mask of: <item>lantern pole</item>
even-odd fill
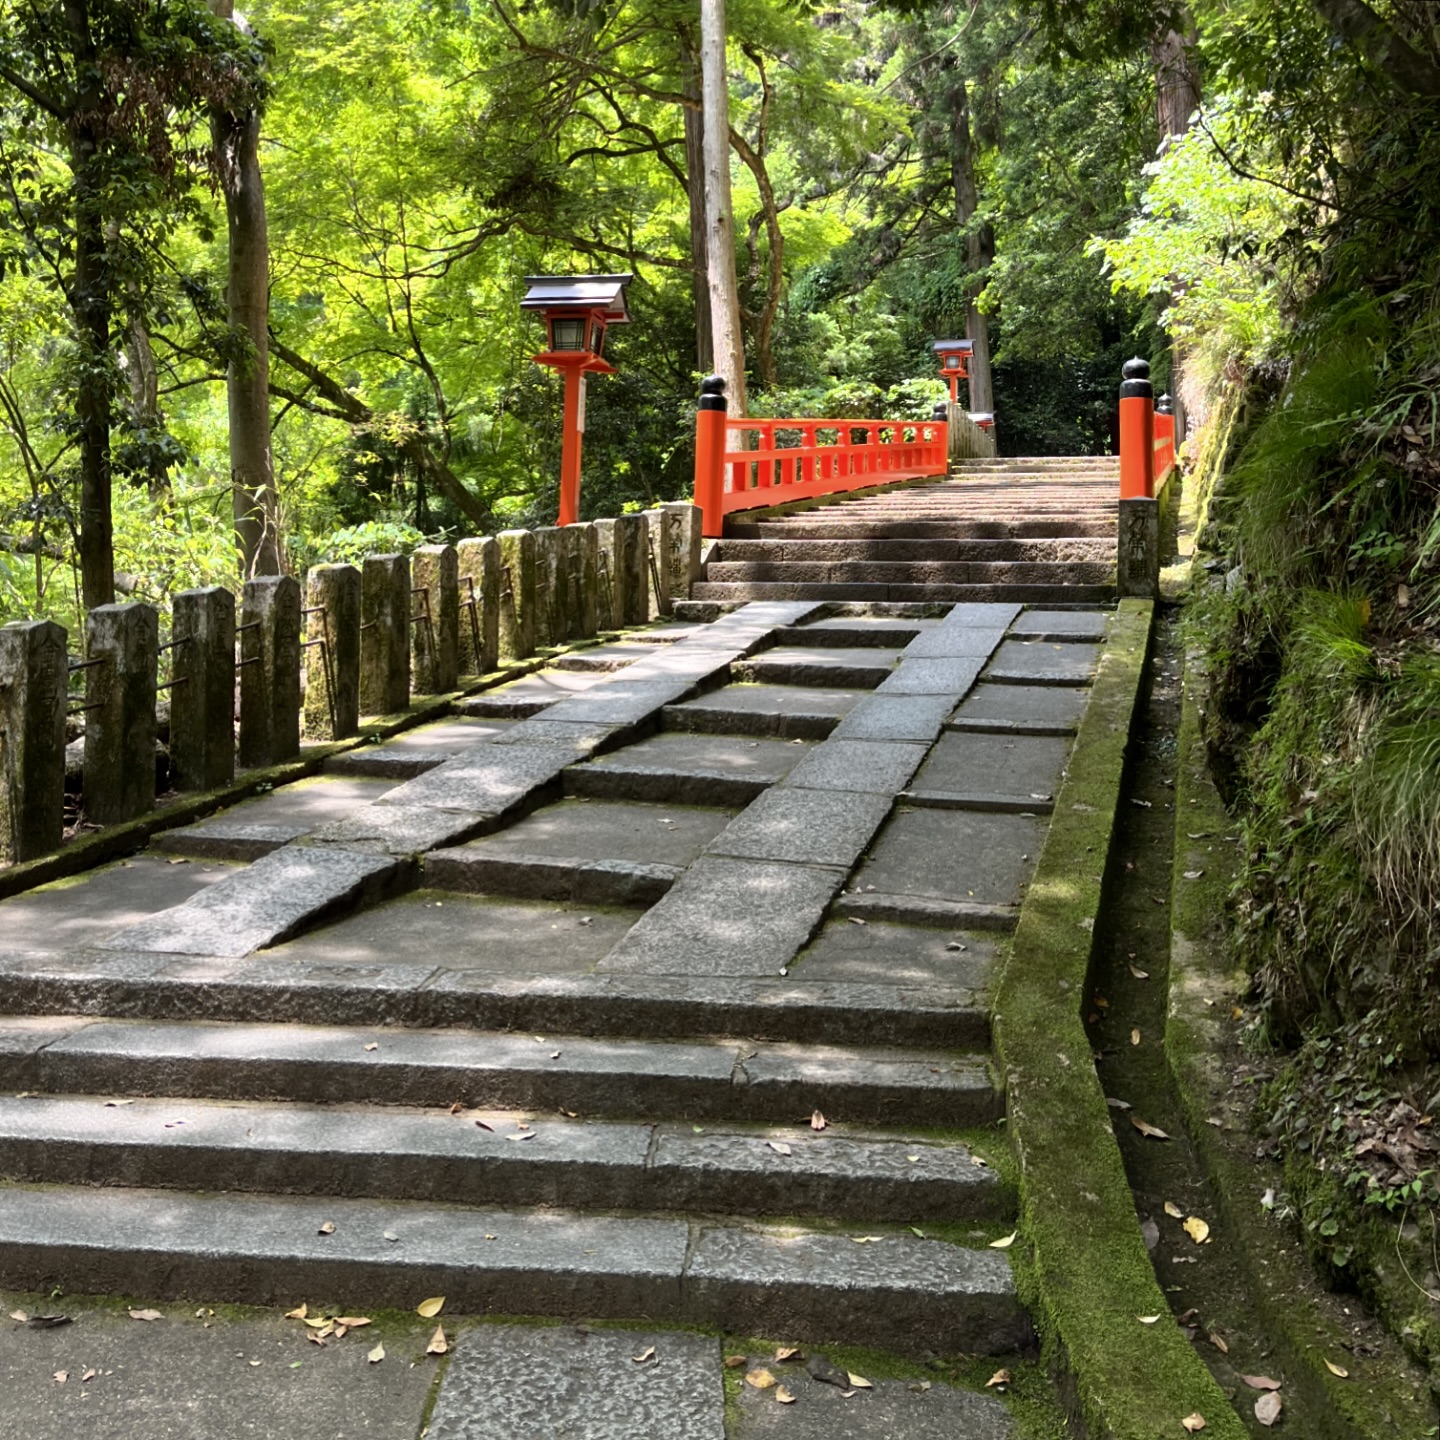
[[[581,474],[581,457],[585,419],[585,368],[582,357],[575,357],[581,363],[571,363],[564,366],[565,385],[562,452],[558,524],[564,526],[578,523]]]

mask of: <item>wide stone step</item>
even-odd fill
[[[588,1121],[532,1112],[246,1104],[179,1098],[146,1099],[118,1105],[99,1096],[0,1099],[0,1175],[14,1182],[166,1188],[456,1203],[765,1216],[785,1214],[916,1224],[980,1218],[1004,1219],[1013,1212],[1013,1194],[967,1146],[933,1138],[782,1126],[746,1129]]]
[[[1031,516],[994,517],[954,515],[939,519],[897,517],[891,518],[850,519],[829,510],[786,519],[747,521],[732,518],[726,521],[725,539],[786,541],[805,539],[880,541],[927,541],[1095,538],[1115,538],[1118,525],[1113,514],[1090,517],[1067,514],[1043,518]]]
[[[1114,575],[1114,558],[1060,561],[843,561],[807,560],[797,557],[779,561],[719,561],[706,566],[707,583],[768,581],[835,584],[896,584],[957,585],[1020,584],[1077,585],[1104,584]]]
[[[698,582],[692,586],[692,601],[744,603],[760,599],[790,598],[839,601],[861,601],[927,604],[1006,601],[1037,605],[1100,604],[1114,601],[1114,583],[1067,584],[1009,583],[985,584],[847,584],[745,581],[741,582]]]
[[[783,563],[797,561],[808,564],[850,562],[1068,562],[1088,560],[1114,560],[1114,540],[1104,536],[1077,536],[1064,538],[1007,539],[843,540],[791,539],[744,540],[727,538],[719,541],[709,563]]]
[[[131,1022],[100,1020],[57,1035],[51,1025],[11,1021],[0,1035],[0,1085],[22,1091],[127,1096],[183,1094],[211,1098],[562,1110],[585,1116],[783,1121],[806,1118],[816,1109],[851,1124],[986,1125],[1001,1115],[1004,1103],[980,1057],[946,1052],[718,1040],[681,1042],[484,1032],[277,1025]]]
[[[850,1233],[517,1209],[472,1209],[424,1203],[14,1186],[0,1189],[0,1284],[19,1290],[48,1290],[78,1274],[94,1292],[290,1307],[308,1301],[410,1309],[427,1296],[444,1295],[448,1314],[495,1313],[653,1319],[810,1341],[833,1338],[910,1353],[1002,1353],[1033,1340],[1004,1253],[989,1248],[973,1250],[899,1231],[856,1244]]]

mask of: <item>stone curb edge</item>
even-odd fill
[[[1181,1419],[1198,1411],[1215,1440],[1242,1440],[1248,1433],[1210,1373],[1174,1324],[1140,1233],[1132,1194],[1082,1021],[1082,1006],[1111,866],[1127,753],[1143,696],[1153,633],[1154,603],[1130,598],[1119,603],[1037,867],[1021,911],[1009,960],[995,992],[995,1052],[1005,1078],[1011,1138],[1019,1169],[1021,1241],[1012,1252],[1020,1295],[1029,1306],[1050,1364],[1064,1372],[1084,1433],[1113,1440],[1147,1440],[1183,1433]],[[1146,1326],[1138,1317],[1160,1315],[1161,1320]]]
[[[1183,707],[1176,756],[1175,799],[1177,830],[1171,886],[1171,955],[1165,1053],[1181,1109],[1203,1168],[1211,1179],[1216,1208],[1256,1277],[1250,1294],[1295,1388],[1304,1387],[1314,1399],[1316,1412],[1336,1415],[1335,1434],[1367,1440],[1404,1434],[1422,1436],[1435,1421],[1429,1406],[1408,1397],[1393,1381],[1395,1370],[1409,1368],[1397,1352],[1379,1362],[1354,1358],[1341,1348],[1347,1337],[1320,1309],[1307,1303],[1307,1265],[1295,1249],[1276,1245],[1278,1226],[1260,1209],[1254,1172],[1207,1123],[1207,1098],[1218,1086],[1209,1058],[1218,1050],[1226,1007],[1247,982],[1227,958],[1218,922],[1238,865],[1238,851],[1222,842],[1234,824],[1208,774],[1196,691],[1203,679],[1187,654],[1184,672]],[[1327,1352],[1351,1370],[1351,1379],[1338,1379],[1324,1367]],[[1187,837],[1191,829],[1222,841],[1213,849]],[[1203,883],[1183,878],[1204,869]]]

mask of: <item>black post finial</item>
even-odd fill
[[[1150,369],[1148,362],[1140,357],[1135,357],[1125,362],[1122,368],[1122,383],[1120,387],[1120,398],[1153,398],[1153,390],[1149,377]]]
[[[727,386],[724,376],[711,374],[701,381],[698,409],[702,411],[710,410],[723,412],[728,410],[728,401],[725,393]]]
[[[1174,413],[1173,399],[1168,392],[1163,394],[1157,399],[1155,407],[1156,413],[1165,414],[1169,415]]]

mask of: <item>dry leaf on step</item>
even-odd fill
[[[1007,1385],[1011,1383],[1012,1377],[1008,1369],[1001,1368],[994,1373],[986,1383],[986,1388]]]
[[[851,1386],[857,1389],[873,1389],[872,1382],[866,1378],[853,1372],[847,1372],[848,1379]]]
[[[1330,1372],[1339,1378],[1349,1378],[1349,1373],[1347,1369],[1333,1363],[1327,1358],[1325,1363]]]
[[[416,1308],[416,1313],[423,1318],[434,1318],[442,1311],[445,1301],[445,1296],[429,1298],[421,1302]]]
[[[1210,1228],[1207,1222],[1201,1218],[1192,1216],[1186,1219],[1182,1227],[1196,1244],[1203,1244],[1208,1240],[1210,1233]]]
[[[1282,1397],[1278,1391],[1271,1391],[1260,1396],[1255,1402],[1254,1412],[1258,1421],[1266,1427],[1273,1427],[1280,1418],[1283,1406]]]
[[[792,1154],[792,1147],[788,1144],[778,1141],[772,1140],[767,1142],[768,1146],[775,1152],[781,1155],[788,1156]]]
[[[1188,1433],[1196,1433],[1206,1428],[1206,1423],[1202,1415],[1196,1412],[1180,1420],[1182,1426]]]
[[[1166,1214],[1173,1218],[1183,1218],[1183,1211],[1171,1201],[1164,1202],[1164,1209]]]
[[[656,1355],[656,1347],[652,1345],[631,1357],[633,1363],[639,1364],[643,1364],[654,1359]]]
[[[425,1353],[429,1355],[442,1355],[448,1352],[449,1345],[442,1326],[437,1328],[430,1340]]]
[[[812,1130],[819,1132],[826,1129],[828,1123],[822,1112],[817,1109],[812,1114],[810,1123]]]
[[[1131,1123],[1140,1133],[1148,1138],[1168,1141],[1170,1138],[1168,1134],[1158,1127],[1154,1126],[1133,1114],[1129,1117]]]
[[[1281,1388],[1282,1383],[1267,1376],[1240,1375],[1240,1377],[1245,1384],[1253,1389],[1265,1391],[1275,1391]]]
[[[746,1383],[756,1389],[763,1390],[776,1385],[776,1379],[768,1369],[758,1368],[747,1372],[744,1378]]]
[[[385,1351],[383,1343],[378,1343],[367,1355],[367,1362],[371,1364],[379,1364],[385,1357]]]
[[[130,1309],[128,1313],[132,1320],[150,1322],[162,1320],[163,1316],[159,1311],[152,1309]]]
[[[1008,1249],[1014,1242],[1017,1236],[1018,1232],[1013,1231],[1009,1234],[999,1238],[991,1242],[989,1248]]]
[[[785,1387],[782,1385],[776,1387],[775,1394],[776,1401],[781,1404],[791,1404],[795,1402],[795,1396]]]

